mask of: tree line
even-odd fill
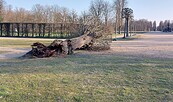
[[[69,9],[65,7],[61,7],[58,5],[42,6],[44,5],[37,4],[32,6],[31,10],[27,10],[23,8],[15,8],[15,10],[12,6],[5,3],[5,0],[0,0],[0,22],[8,22],[37,23],[74,23],[88,25],[92,25],[103,26],[107,28],[112,32],[122,33],[120,32],[124,30],[124,20],[122,17],[122,9],[126,7],[128,7],[128,1],[126,0],[114,0],[111,2],[109,2],[105,0],[92,0],[91,2],[88,10],[84,11],[80,14],[79,14],[74,10],[69,10]],[[132,31],[150,31],[163,30],[168,24],[168,22],[173,29],[173,23],[167,20],[165,22],[161,21],[158,27],[156,25],[156,21],[149,21],[145,19],[134,20],[133,18],[129,20],[129,26],[130,24],[129,30]]]
[[[163,31],[168,28],[171,28],[169,29],[173,31],[173,21],[167,20],[164,21],[160,21],[158,26],[157,29],[159,31]]]

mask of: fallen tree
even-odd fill
[[[82,36],[75,38],[64,40],[54,40],[50,45],[46,46],[43,44],[38,42],[31,44],[32,50],[25,54],[23,57],[31,58],[35,57],[37,58],[52,57],[68,55],[73,54],[74,50],[82,49],[85,50],[106,50],[110,49],[110,47],[109,43],[103,41],[98,43],[98,41],[97,40],[103,37],[103,34],[100,34],[103,32],[92,32],[88,30],[86,30]]]

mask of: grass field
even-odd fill
[[[80,53],[76,53],[76,54],[64,57],[65,58],[54,58],[32,59],[8,59],[0,60],[0,98],[1,102],[64,102],[68,101],[73,102],[138,102],[168,102],[173,100],[173,59],[159,59],[143,57],[139,58],[134,56],[110,55],[88,54]],[[16,47],[23,46],[27,47],[28,44],[27,41],[23,41],[23,44],[18,45],[19,41],[13,41],[13,43]],[[10,41],[7,42],[5,41],[3,46],[9,46]],[[47,41],[44,42],[47,43]]]
[[[21,38],[23,39],[18,38],[12,39],[14,38],[3,38],[5,39],[0,39],[0,47],[13,47],[11,48],[20,47],[30,47],[30,45],[31,45],[35,42],[40,42],[45,44],[46,45],[50,44],[54,39],[44,39],[46,40],[42,39],[35,39],[31,38],[33,39],[27,38]]]

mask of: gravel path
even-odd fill
[[[142,57],[142,56],[145,57],[162,58],[173,58],[173,33],[154,32],[149,32],[151,33],[147,33],[143,34],[141,38],[129,41],[116,41],[111,44],[111,52],[122,55],[130,55]]]
[[[142,34],[141,38],[133,40],[125,41],[113,41],[111,45],[111,50],[107,51],[95,52],[85,52],[83,53],[90,54],[107,54],[114,55],[131,56],[142,57],[159,58],[173,58],[173,33],[154,32],[153,32],[148,33]],[[30,50],[31,49],[20,49],[4,47],[0,47],[0,51],[8,51],[5,53],[1,53],[0,55],[0,59],[13,58],[15,58],[21,56]]]

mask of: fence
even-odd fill
[[[80,36],[80,32],[79,30],[81,29],[82,25],[78,24],[70,23],[0,23],[0,36],[3,37],[26,37],[47,38],[70,38]]]

